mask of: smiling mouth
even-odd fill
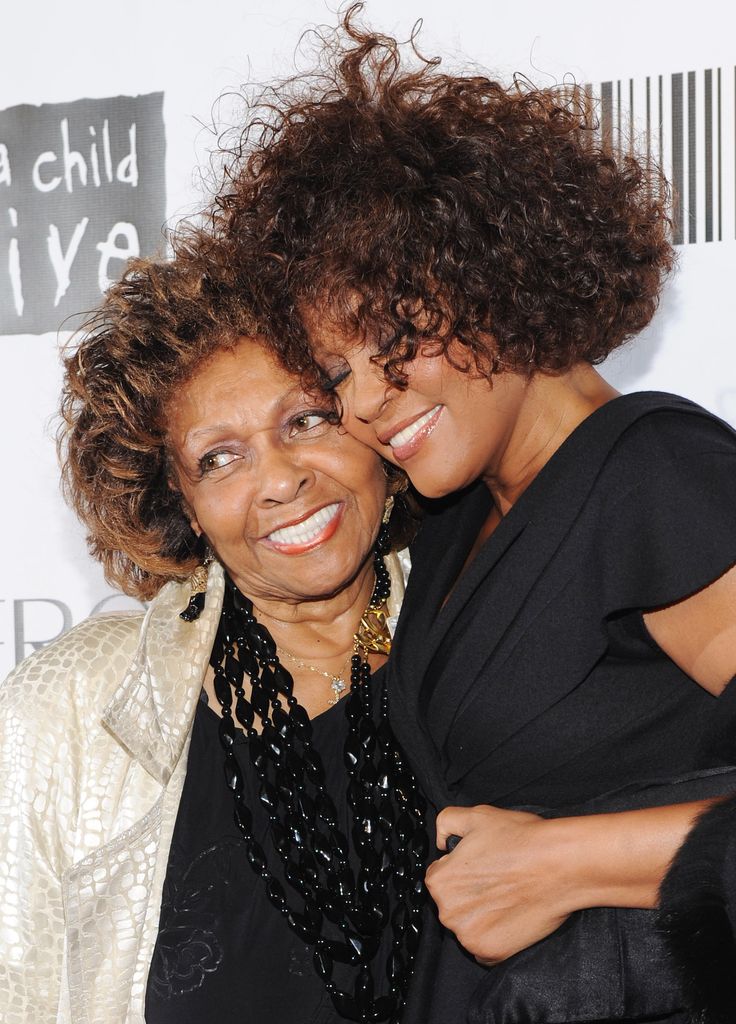
[[[325,506],[316,511],[305,519],[293,524],[278,529],[267,535],[265,539],[268,543],[281,549],[296,549],[303,550],[320,543],[332,536],[337,527],[342,506],[339,501]]]
[[[388,439],[388,444],[397,456],[412,454],[418,446],[432,431],[438,422],[440,414],[443,408],[442,404],[439,404],[405,427],[400,430]]]

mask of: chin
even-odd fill
[[[316,582],[319,587],[319,593],[310,595],[316,599],[324,599],[333,596],[354,580],[368,559],[367,555],[360,563],[356,564],[355,554],[351,552],[350,556],[340,560],[338,565],[326,560],[319,565],[318,575],[311,571],[305,581],[307,589],[314,588]]]
[[[467,476],[454,473],[441,477],[434,473],[428,480],[418,473],[417,478],[411,477],[411,482],[415,489],[424,497],[431,500],[444,498],[468,487],[477,481],[478,476]]]
[[[445,497],[452,492],[453,489],[449,489],[445,487],[425,485],[420,486],[419,484],[412,480],[412,483],[418,493],[424,498],[431,500],[440,499]]]

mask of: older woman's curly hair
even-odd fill
[[[194,263],[133,260],[123,278],[111,287],[101,308],[82,329],[82,341],[67,358],[59,439],[65,495],[87,528],[90,552],[102,562],[107,580],[130,594],[144,599],[153,596],[166,580],[186,578],[201,560],[202,549],[183,510],[179,495],[170,485],[170,470],[166,454],[164,413],[167,402],[200,365],[217,350],[234,346],[240,337],[255,335],[257,327],[245,295],[235,296],[203,274]]]
[[[666,186],[656,168],[646,167],[629,153],[616,154],[601,147],[588,104],[570,87],[537,89],[520,80],[509,87],[478,74],[466,76],[439,73],[438,60],[424,60],[412,46],[413,61],[407,67],[395,40],[357,27],[359,4],[349,8],[336,35],[323,41],[320,71],[277,85],[261,102],[229,155],[226,177],[214,217],[215,230],[230,238],[234,266],[239,243],[257,244],[265,258],[260,273],[270,279],[271,317],[307,352],[306,331],[297,314],[306,308],[327,314],[346,333],[365,337],[377,350],[391,380],[402,383],[401,364],[414,356],[421,341],[431,338],[442,352],[456,338],[473,357],[460,361],[492,372],[501,368],[561,370],[578,361],[598,362],[648,323],[656,308],[662,280],[672,265]]]
[[[108,581],[132,596],[148,600],[170,579],[185,579],[202,560],[205,542],[194,534],[177,489],[166,445],[166,408],[179,389],[216,351],[234,348],[243,337],[258,338],[288,370],[314,383],[309,367],[294,361],[298,353],[260,328],[255,289],[232,289],[206,269],[218,262],[218,248],[211,238],[191,232],[187,237],[187,254],[168,262],[132,260],[123,278],[109,289],[103,305],[81,330],[81,342],[66,358],[61,408],[62,422],[58,436],[65,496],[87,528],[90,552],[102,563]],[[391,492],[398,496],[390,526],[392,547],[404,547],[415,531],[417,512],[405,490],[407,480],[401,471],[384,463]]]

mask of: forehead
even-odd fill
[[[321,353],[333,352],[345,353],[359,351],[370,347],[366,331],[361,329],[357,324],[343,321],[327,304],[323,305],[301,306],[299,312],[303,324],[313,353],[317,358]]]
[[[239,337],[232,344],[218,349],[197,366],[183,387],[193,386],[203,388],[216,385],[220,387],[227,388],[239,381],[251,379],[267,385],[272,383],[282,388],[292,388],[299,387],[299,378],[284,368],[264,340],[257,337]]]
[[[172,436],[184,433],[197,423],[220,419],[224,421],[234,418],[258,422],[271,415],[283,405],[303,394],[301,380],[282,366],[259,338],[241,338],[231,347],[219,349],[205,360],[177,390],[165,408],[166,429]]]

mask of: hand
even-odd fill
[[[454,851],[430,865],[426,877],[427,887],[437,906],[440,920],[479,962],[490,965],[502,961],[551,933],[564,921],[572,908],[563,904],[567,891],[560,874],[559,885],[555,873],[560,861],[551,852],[548,831],[551,823],[533,814],[480,805],[472,808],[447,807],[437,817],[437,847],[444,851],[448,836],[455,834],[462,838]]]

